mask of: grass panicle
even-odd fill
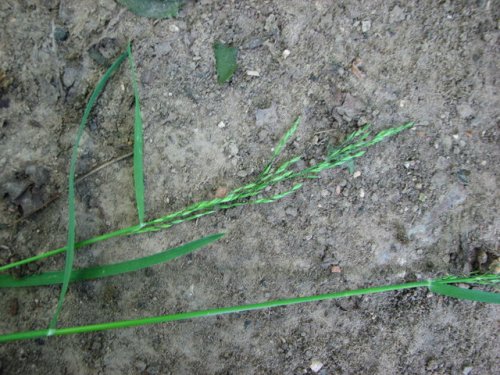
[[[341,167],[364,155],[366,149],[415,125],[411,122],[401,126],[383,130],[372,137],[369,124],[349,135],[338,147],[330,148],[323,160],[309,167],[297,170],[296,166],[298,161],[302,160],[302,156],[298,155],[286,160],[276,167],[272,168],[284,150],[286,144],[296,131],[301,119],[297,118],[291,127],[280,140],[277,145],[270,161],[264,168],[255,181],[230,191],[225,197],[218,198],[194,203],[182,209],[161,217],[145,222],[141,225],[135,225],[88,239],[75,244],[76,249],[112,238],[167,229],[175,225],[193,220],[216,213],[218,211],[246,205],[255,204],[271,203],[283,198],[300,189],[306,179],[318,178],[321,172],[330,169]],[[66,248],[63,247],[6,265],[0,267],[0,272],[14,267],[43,259],[64,252]],[[266,197],[267,191],[270,187],[291,182],[292,188]]]

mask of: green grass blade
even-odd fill
[[[215,58],[216,69],[217,75],[217,79],[219,84],[223,84],[231,78],[235,72],[237,68],[237,56],[238,52],[237,48],[231,47],[219,42],[215,42],[213,46]]]
[[[143,129],[142,116],[140,108],[139,93],[136,70],[130,42],[127,49],[130,68],[131,79],[134,95],[135,108],[134,115],[134,146],[133,160],[134,182],[136,201],[139,222],[141,226],[144,224],[145,210],[145,201],[144,196],[145,192],[144,185],[143,158]]]
[[[499,279],[498,275],[479,275],[461,278],[457,277],[434,280],[427,280],[412,282],[401,284],[385,285],[331,293],[292,298],[267,301],[259,303],[226,307],[186,312],[150,317],[80,326],[70,327],[58,329],[52,333],[56,336],[100,331],[113,329],[126,328],[151,324],[155,324],[199,318],[234,313],[238,313],[303,303],[308,303],[343,298],[389,292],[422,287],[429,287],[434,283],[442,285],[450,283],[498,283]],[[0,337],[0,343],[18,340],[33,339],[47,336],[49,330],[36,330],[2,335]]]
[[[483,291],[479,290],[474,290],[466,289],[450,285],[439,283],[441,282],[432,282],[429,288],[433,293],[462,300],[467,300],[488,303],[496,304],[500,304],[500,293],[488,292]]]
[[[169,261],[178,257],[184,256],[210,244],[225,235],[220,233],[208,236],[168,250],[149,256],[113,264],[73,270],[70,278],[70,282],[74,282],[93,279],[108,277],[135,271]],[[20,279],[16,279],[8,275],[0,275],[0,288],[11,288],[22,287],[43,286],[63,283],[64,274],[61,270],[56,272],[49,272]]]
[[[105,73],[93,91],[84,111],[77,133],[71,156],[68,186],[68,232],[66,250],[66,257],[63,282],[56,310],[49,325],[49,335],[56,327],[58,319],[68,288],[72,270],[74,257],[76,220],[75,219],[75,177],[76,163],[78,155],[79,144],[90,113],[104,87],[111,76],[119,67],[128,55],[128,51],[121,54]]]

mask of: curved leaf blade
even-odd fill
[[[70,278],[70,282],[74,282],[93,279],[109,277],[135,271],[166,262],[193,252],[214,242],[221,238],[225,234],[219,233],[202,238],[174,248],[169,249],[153,255],[114,264],[86,268],[73,271]],[[55,285],[62,283],[64,279],[64,272],[60,271],[49,272],[20,279],[15,279],[8,275],[0,275],[0,288],[10,288]]]

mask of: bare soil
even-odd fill
[[[268,160],[273,146],[298,114],[304,119],[288,155],[304,152],[306,164],[321,158],[328,146],[369,121],[377,130],[415,120],[415,128],[372,148],[355,164],[356,175],[344,170],[329,171],[317,180],[308,181],[302,190],[276,203],[233,209],[158,233],[110,241],[78,251],[76,266],[106,263],[142,256],[222,230],[227,234],[221,241],[195,254],[146,271],[71,286],[60,320],[62,327],[275,299],[486,270],[498,264],[500,223],[498,185],[499,145],[498,54],[500,7],[493,1],[377,1],[353,2],[285,0],[267,1],[189,1],[176,19],[158,21],[137,17],[110,0],[3,0],[0,6],[0,262],[27,257],[65,244],[67,212],[65,195],[71,144],[89,94],[111,60],[132,40],[139,76],[144,121],[147,216],[153,218],[214,195],[216,191],[250,182]],[[144,327],[0,345],[0,374],[304,374],[316,371],[320,374],[491,374],[499,370],[499,307],[435,296],[423,289]],[[82,180],[77,187],[77,234],[82,239],[136,223],[131,158],[125,158]],[[93,113],[81,147],[78,173],[82,174],[132,151],[133,97],[127,70],[123,69],[111,81]],[[0,333],[45,328],[55,308],[59,287],[0,290]],[[227,85],[216,84],[212,45],[217,39],[239,46],[239,70]],[[22,270],[24,274],[63,267],[64,257],[57,257]]]

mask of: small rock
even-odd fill
[[[262,39],[258,38],[254,38],[244,45],[244,48],[253,49],[260,47],[264,44],[263,43]]]
[[[291,53],[291,51],[287,49],[285,49],[282,53],[283,60],[284,59],[286,59]]]
[[[66,29],[62,27],[57,26],[54,31],[54,39],[59,42],[62,42],[67,40],[69,36],[69,31]]]
[[[297,217],[298,213],[297,209],[292,207],[288,207],[285,211],[286,214],[293,217]]]
[[[259,77],[260,75],[259,71],[253,70],[249,70],[246,72],[247,76]]]
[[[470,118],[474,116],[474,111],[469,104],[464,103],[459,105],[456,108],[459,115],[462,119],[466,119]]]
[[[473,367],[469,366],[465,367],[464,366],[463,372],[462,370],[463,375],[470,375],[473,369]]]
[[[404,10],[397,5],[390,11],[389,16],[389,23],[393,23],[402,21],[405,19],[405,15]]]
[[[270,14],[267,18],[265,23],[264,28],[266,31],[270,31],[276,28],[276,17],[274,14]]]
[[[217,126],[219,127],[217,128],[221,128],[219,129],[225,128],[226,124],[222,121],[220,121]]]
[[[365,197],[365,193],[364,189],[360,189],[360,193],[359,194],[360,198],[364,198]]]
[[[264,109],[257,109],[255,114],[256,118],[256,126],[261,127],[265,125],[271,125],[276,123],[278,119],[277,117],[276,108],[273,104],[271,107]]]
[[[359,171],[357,171],[353,173],[353,177],[354,179],[357,178],[361,176],[361,172]]]
[[[172,49],[170,42],[165,41],[160,43],[155,44],[154,49],[157,56],[160,57],[168,54]]]
[[[337,112],[341,115],[351,119],[361,113],[365,107],[363,102],[359,99],[355,97],[350,94],[347,94],[342,105],[342,106],[336,108]]]
[[[362,21],[361,24],[362,32],[365,33],[369,31],[371,27],[371,21],[369,20],[364,20],[366,21]]]
[[[134,364],[136,369],[140,372],[144,371],[146,369],[147,365],[144,361],[139,360]]]
[[[78,78],[79,78],[80,74],[80,70],[72,67],[66,67],[63,72],[62,79],[63,85],[67,88],[72,87]]]
[[[333,265],[331,268],[331,273],[340,273],[342,272],[342,268],[341,267],[337,265]]]
[[[342,191],[342,187],[339,185],[337,185],[335,190],[335,194],[338,195],[340,195]]]
[[[219,187],[218,187],[214,194],[215,198],[223,198],[227,195],[228,191],[228,188],[223,186]]]
[[[313,372],[318,373],[323,367],[323,363],[321,362],[317,359],[313,359],[311,363],[310,368]]]
[[[239,150],[238,146],[234,143],[230,143],[228,147],[228,153],[232,156],[236,156],[238,154]]]
[[[463,183],[464,185],[468,185],[470,181],[470,177],[471,173],[469,170],[463,169],[459,169],[456,174],[459,181]]]
[[[179,32],[180,30],[180,28],[174,24],[170,24],[169,29],[172,32]]]
[[[240,170],[242,171],[237,172],[237,176],[243,178],[247,176],[248,174],[248,172],[244,170]]]
[[[453,141],[451,137],[449,136],[444,136],[442,140],[443,147],[445,152],[447,152],[447,153],[451,151],[453,146]]]

